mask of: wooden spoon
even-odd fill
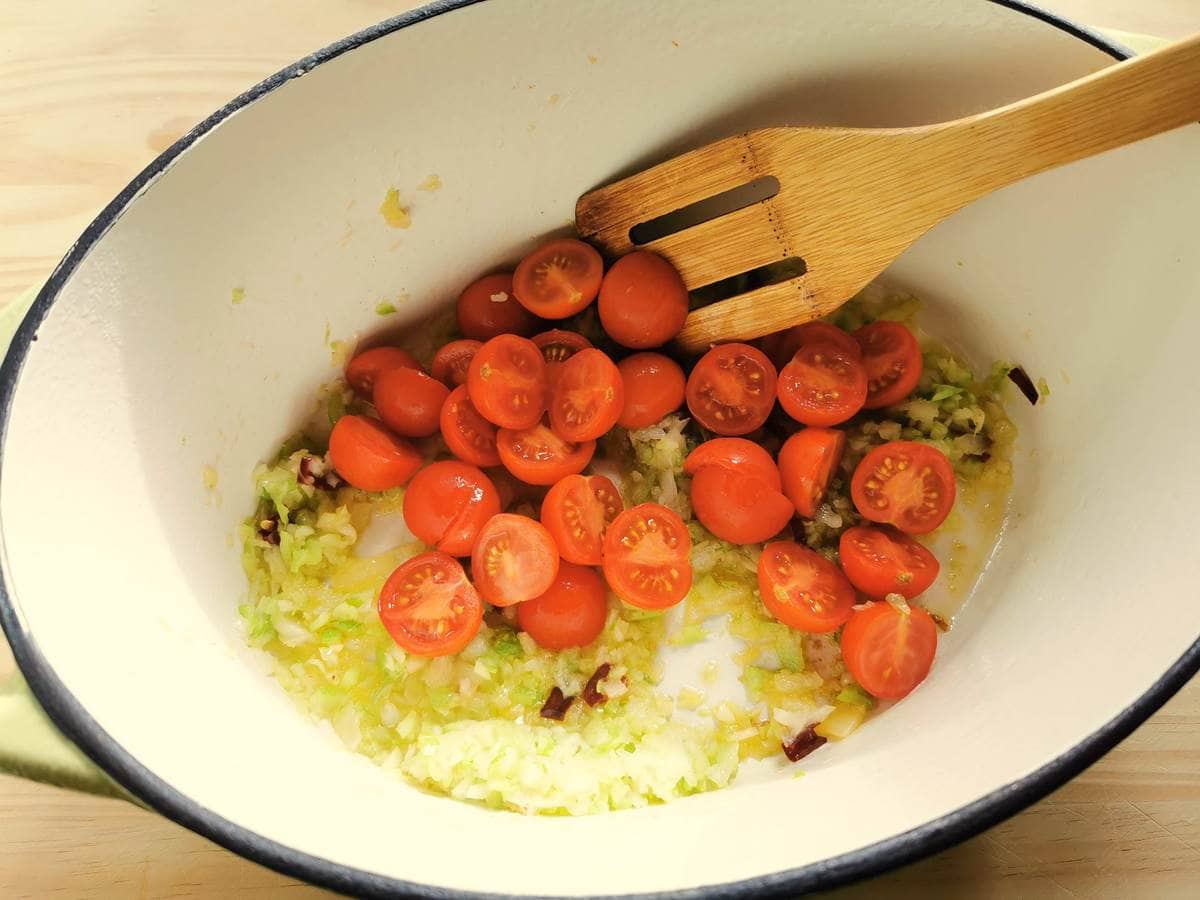
[[[772,175],[779,183],[777,195],[642,245],[673,262],[690,290],[793,257],[803,258],[804,274],[761,287],[691,312],[677,340],[683,348],[697,352],[721,341],[749,339],[826,315],[853,296],[931,226],[981,196],[1030,175],[1200,120],[1200,39],[1197,35],[1025,100],[988,112],[936,125],[886,129],[775,127],[748,132],[713,143],[580,197],[575,219],[580,233],[614,256],[634,250],[630,229]]]

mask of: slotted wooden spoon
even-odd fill
[[[753,338],[830,313],[868,283],[932,225],[981,196],[1030,175],[1200,120],[1200,39],[1200,34],[1025,100],[989,112],[930,126],[884,129],[777,127],[748,132],[713,143],[580,197],[575,219],[580,233],[614,256],[634,250],[631,228],[772,175],[781,185],[777,195],[643,245],[673,262],[690,290],[794,256],[804,259],[805,274],[743,293],[691,312],[677,341],[694,352],[721,341]]]

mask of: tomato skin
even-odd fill
[[[429,436],[438,431],[440,412],[450,392],[441,382],[418,370],[402,368],[385,371],[377,377],[373,393],[373,402],[380,417],[388,427],[402,436],[416,438]]]
[[[547,529],[538,522],[523,516],[501,513],[488,520],[479,533],[471,557],[471,572],[476,588],[489,603],[502,607],[528,601],[546,592],[556,578],[560,564],[557,547]]]
[[[518,479],[528,484],[539,485],[551,485],[566,476],[581,473],[591,460],[595,450],[595,441],[576,443],[563,440],[542,422],[523,430],[500,429],[497,436],[497,447],[501,463]]]
[[[563,559],[579,565],[601,565],[603,557],[603,538],[606,529],[624,508],[624,503],[618,490],[608,478],[599,475],[585,476],[576,474],[563,477],[546,494],[541,507],[541,520],[553,537]]]
[[[882,599],[891,593],[898,593],[910,600],[927,590],[937,578],[940,566],[933,553],[915,540],[890,526],[853,526],[840,536],[839,555],[843,571],[854,586],[862,593],[875,599]]]
[[[603,262],[597,250],[579,240],[564,238],[547,243],[537,248],[521,261],[513,275],[513,288],[520,303],[533,314],[548,319],[563,319],[581,311],[594,301],[599,291],[603,274]]]
[[[851,334],[827,322],[820,320],[814,320],[765,337],[761,339],[762,349],[778,368],[785,366],[803,345],[815,343],[829,343],[857,358],[861,358],[862,351],[858,343]]]
[[[879,699],[900,699],[908,695],[929,673],[936,653],[938,637],[937,627],[927,612],[912,606],[905,614],[887,602],[875,602],[853,613],[841,635],[841,649],[846,668],[863,689]]]
[[[892,441],[871,450],[858,465],[851,479],[851,497],[860,514],[870,521],[892,525],[909,534],[926,534],[940,526],[952,508],[957,493],[953,466],[942,451],[928,445],[907,441]]]
[[[545,360],[548,374],[556,372],[558,367],[579,351],[591,348],[592,344],[588,339],[579,333],[560,329],[552,329],[533,336],[532,341],[541,351]]]
[[[472,641],[482,625],[483,605],[479,595],[468,579],[460,563],[444,553],[430,551],[415,556],[395,569],[382,586],[377,605],[380,620],[395,642],[407,652],[424,658],[457,654]]]
[[[452,556],[469,556],[479,531],[490,518],[500,512],[500,495],[490,479],[477,467],[456,461],[440,461],[426,466],[413,477],[404,495],[403,514],[409,530],[424,543]]]
[[[765,608],[777,620],[793,628],[812,633],[828,633],[834,631],[850,618],[856,598],[854,588],[836,565],[809,548],[791,541],[779,541],[766,544],[758,564],[758,580],[761,598]]]
[[[590,347],[575,353],[557,369],[551,388],[549,403],[549,420],[555,433],[572,442],[594,440],[602,436],[616,424],[624,405],[624,388],[618,368],[604,352]]]
[[[683,325],[689,310],[688,292],[677,270],[664,258],[649,251],[639,250],[630,253],[617,260],[605,275],[599,292],[598,309],[601,324],[607,334],[618,344],[631,349],[647,349],[665,344],[677,335]]]
[[[768,452],[759,445],[747,439],[723,437],[711,439],[702,443],[688,455],[684,463],[684,473],[694,477],[703,468],[716,465],[761,480],[777,492],[782,490],[780,471]]]
[[[801,346],[780,373],[778,385],[779,401],[789,416],[805,425],[827,427],[846,421],[862,409],[867,395],[867,374],[862,362],[854,356],[829,343],[815,343]]]
[[[727,436],[747,434],[759,428],[769,416],[775,400],[777,373],[769,359],[758,349],[742,342],[717,345],[707,352],[697,363],[687,381],[686,388],[687,405],[692,415],[703,427],[717,434]]]
[[[413,355],[397,347],[383,346],[366,350],[355,355],[346,367],[345,378],[356,394],[366,399],[371,399],[376,379],[383,372],[398,368],[422,369],[420,365]]]
[[[513,275],[509,273],[497,273],[482,277],[466,287],[458,299],[457,316],[460,329],[466,338],[481,341],[486,341],[501,334],[514,334],[527,337],[536,331],[539,324],[537,318],[529,313],[516,299],[513,289]]]
[[[919,344],[910,330],[899,322],[878,321],[856,330],[854,337],[862,350],[862,356],[868,379],[868,392],[864,407],[870,409],[887,407],[904,401],[918,385],[923,369],[923,359]]]
[[[806,518],[814,518],[844,453],[846,441],[845,433],[834,429],[815,427],[807,427],[790,436],[781,448],[778,459],[784,492],[792,502],[798,514]]]
[[[528,339],[513,335],[501,335],[486,342],[473,357],[469,366],[467,385],[472,403],[483,417],[502,428],[520,429],[533,427],[541,418],[546,408],[548,389],[545,362],[539,349]]]
[[[714,535],[733,544],[751,544],[765,541],[779,533],[790,521],[795,511],[790,501],[777,489],[764,480],[734,469],[715,465],[702,467],[692,480],[691,499],[696,518]]]
[[[658,504],[644,503],[623,511],[612,523],[605,534],[603,572],[611,590],[629,605],[648,610],[666,609],[682,601],[690,589],[694,577],[690,560],[691,540],[685,524],[677,513]]]
[[[411,444],[395,435],[377,420],[365,416],[345,415],[338,419],[333,428],[329,442],[330,459],[338,475],[353,487],[372,492],[380,492],[405,484],[423,464],[423,459]]]
[[[451,452],[462,461],[476,466],[487,467],[500,465],[500,457],[497,448],[497,428],[481,416],[471,403],[468,390],[463,384],[449,393],[440,413],[440,425],[442,436]]]
[[[679,409],[684,403],[686,379],[680,366],[668,357],[658,353],[644,352],[634,354],[621,361],[617,366],[625,389],[625,402],[616,424],[627,429],[637,429],[651,426],[662,420],[666,415]]]
[[[522,630],[529,634],[538,645],[546,649],[555,650],[586,646],[596,639],[604,628],[608,607],[605,585],[593,569],[562,561],[554,581],[546,592],[517,606],[517,621]]]
[[[474,356],[482,346],[481,341],[469,339],[450,341],[439,349],[432,360],[431,375],[451,389],[466,383],[470,363]]]

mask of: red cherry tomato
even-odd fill
[[[839,546],[839,557],[846,576],[859,591],[873,598],[881,599],[892,593],[898,593],[910,600],[927,590],[937,578],[940,566],[933,553],[912,538],[893,528],[886,526],[856,526],[846,530],[841,536]]]
[[[440,412],[450,392],[443,383],[416,369],[401,368],[383,372],[377,377],[373,393],[373,401],[381,419],[395,432],[406,437],[428,437],[438,430]]]
[[[715,465],[702,468],[693,479],[691,487],[691,499],[694,512],[700,523],[717,537],[734,544],[751,544],[766,541],[780,532],[791,519],[795,511],[790,501],[776,488],[764,480],[734,469]]]
[[[581,241],[567,238],[552,241],[536,249],[522,260],[514,274],[513,286],[518,299],[523,306],[535,315],[549,319],[562,319],[579,312],[594,301],[600,288],[603,272],[602,259],[595,249]]]
[[[549,404],[549,420],[554,431],[567,440],[577,442],[598,439],[616,424],[624,405],[624,388],[618,368],[606,354],[596,349],[585,349],[573,355],[557,369],[551,386]]]
[[[828,426],[844,422],[862,409],[867,393],[867,375],[862,363],[858,358],[827,342],[803,345],[780,373],[778,387],[779,399],[783,408],[791,417],[804,424],[814,426]]]
[[[541,509],[541,520],[553,537],[564,560],[581,565],[600,565],[602,561],[604,532],[625,506],[619,492],[608,478],[601,476],[569,475],[556,483],[545,496]]]
[[[704,428],[721,435],[741,435],[755,430],[765,422],[774,404],[777,378],[775,368],[761,351],[747,344],[732,343],[715,346],[699,360],[688,379],[686,387],[686,397],[689,410]]]
[[[604,277],[599,293],[598,310],[601,323],[606,333],[620,345],[634,349],[644,349],[662,345],[674,338],[682,327],[689,310],[688,292],[677,270],[664,258],[648,251],[634,251],[617,260]]]
[[[466,383],[470,363],[474,356],[483,345],[479,340],[464,339],[452,341],[439,349],[432,360],[431,375],[452,389]]]
[[[856,598],[853,587],[836,565],[809,548],[790,541],[780,541],[767,544],[758,562],[758,579],[761,598],[766,609],[776,619],[792,628],[813,633],[833,632],[850,618]]]
[[[617,424],[626,429],[638,429],[654,425],[684,404],[686,379],[679,365],[669,358],[659,353],[644,352],[631,355],[620,362],[618,368],[625,391],[625,402]]]
[[[512,335],[501,335],[488,341],[478,351],[470,363],[467,384],[472,403],[482,416],[500,427],[517,429],[533,427],[540,419],[546,407],[548,391],[545,362],[539,349],[528,339]]]
[[[402,649],[417,656],[432,657],[451,655],[463,650],[480,630],[483,614],[483,604],[458,561],[441,552],[429,551],[418,555],[399,566],[384,583],[377,602],[380,620],[393,639]]]
[[[887,602],[875,602],[853,614],[842,633],[840,643],[843,659],[848,671],[867,692],[880,699],[901,699],[925,679],[931,669],[936,652],[938,636],[936,626],[927,612],[913,606],[905,613]]]
[[[440,424],[442,436],[451,452],[460,459],[473,465],[486,467],[501,465],[497,445],[497,428],[480,415],[471,402],[466,386],[462,385],[451,391],[441,409]]]
[[[338,475],[353,487],[372,492],[384,491],[405,484],[422,465],[423,458],[408,442],[396,436],[377,420],[363,416],[345,415],[338,419],[332,430],[329,443],[330,459]]]
[[[807,427],[789,437],[780,450],[778,460],[784,491],[800,516],[811,519],[815,516],[841,460],[846,442],[845,432],[827,428]]]
[[[782,488],[780,472],[770,454],[758,444],[743,438],[715,438],[702,443],[688,455],[684,463],[684,473],[694,476],[704,467],[717,466],[762,480],[778,493]]]
[[[542,422],[530,428],[521,430],[500,429],[497,438],[497,447],[502,464],[519,480],[533,485],[551,485],[563,478],[583,471],[591,460],[595,450],[595,441],[576,443],[563,440]]]
[[[603,571],[610,588],[626,603],[644,609],[656,610],[671,607],[683,600],[692,585],[693,572],[690,560],[691,540],[685,524],[677,513],[657,504],[643,503],[624,511],[613,521],[605,535]]]
[[[407,368],[420,370],[421,366],[412,354],[397,347],[384,346],[370,349],[357,354],[351,360],[346,369],[346,380],[359,396],[370,399],[372,395],[375,382],[379,375],[383,372],[398,368]]]
[[[829,323],[819,320],[814,320],[765,337],[761,341],[763,350],[778,368],[785,366],[802,346],[815,343],[823,343],[832,344],[852,356],[861,358],[861,350],[858,343],[851,334]]]
[[[539,646],[552,651],[586,646],[596,639],[604,628],[608,610],[607,595],[604,583],[592,569],[562,561],[555,580],[544,594],[517,605],[517,621],[522,630],[529,634]]]
[[[456,461],[443,461],[430,464],[414,476],[405,492],[403,504],[403,515],[409,530],[424,543],[452,556],[469,556],[480,529],[491,517],[500,513],[500,495],[488,477],[477,467]]]
[[[513,275],[509,273],[497,273],[480,278],[467,287],[458,298],[457,315],[460,329],[466,338],[485,341],[502,334],[515,334],[526,337],[536,332],[539,322],[516,300],[513,289]]]
[[[527,517],[503,513],[491,518],[481,530],[472,553],[471,572],[476,586],[486,601],[496,606],[508,606],[530,600],[546,592],[554,581],[559,568],[559,555],[551,535],[541,524]]]
[[[923,534],[934,530],[945,520],[955,500],[956,484],[952,466],[945,454],[933,447],[915,442],[894,441],[875,448],[866,455],[855,470],[851,482],[851,497],[860,514],[869,521],[892,524],[908,534]]]
[[[531,339],[537,347],[541,350],[547,366],[547,372],[552,373],[556,371],[557,367],[579,351],[591,348],[593,346],[589,340],[579,333],[558,329],[553,329],[536,335]]]
[[[862,356],[868,379],[868,391],[865,407],[870,409],[886,407],[904,401],[916,387],[923,371],[923,360],[919,344],[909,329],[897,322],[879,321],[856,330],[854,337],[862,349]]]

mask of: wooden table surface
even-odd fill
[[[42,280],[97,211],[152,158],[213,109],[267,75],[313,49],[416,4],[390,0],[108,0],[103,6],[83,0],[3,0],[0,4],[0,305]],[[1200,895],[1200,686],[1197,680],[1101,762],[1050,797],[987,833],[927,861],[838,893],[843,897],[921,895],[989,897],[1190,897]],[[0,897],[183,898],[314,897],[330,895],[250,863],[155,815],[119,801],[97,799],[0,777]],[[1200,0],[1043,0],[1043,4],[1085,22],[1173,37],[1200,29]],[[0,678],[12,667],[7,648],[0,639]]]

